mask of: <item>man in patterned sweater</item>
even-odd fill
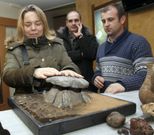
[[[136,34],[134,34],[128,31],[124,26],[125,26],[126,16],[123,8],[121,3],[114,3],[110,5],[109,5],[103,9],[101,13],[102,21],[104,28],[104,29],[107,34],[107,39],[98,49],[96,59],[96,69],[95,73],[93,77],[93,82],[96,87],[102,92],[111,93],[117,93],[126,91],[137,90],[140,88],[145,78],[147,71],[146,63],[151,62],[153,61],[152,52],[149,44],[145,38]]]

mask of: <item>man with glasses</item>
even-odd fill
[[[63,39],[64,43],[64,45],[68,53],[72,60],[79,68],[81,72],[81,73],[87,81],[89,81],[90,84],[88,90],[93,90],[96,88],[92,85],[91,81],[93,74],[93,61],[94,61],[96,57],[97,47],[98,49],[98,44],[95,37],[89,32],[88,28],[83,25],[81,21],[81,16],[79,12],[75,11],[71,11],[67,14],[66,19],[66,26],[64,27],[60,27],[57,33],[58,36]]]

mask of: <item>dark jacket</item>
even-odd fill
[[[38,44],[35,45],[35,42],[31,39],[26,40],[23,44],[13,43],[9,44],[7,50],[6,56],[6,60],[3,72],[3,79],[7,85],[12,86],[10,87],[16,88],[16,93],[19,93],[24,92],[28,93],[32,92],[33,87],[36,87],[42,89],[49,89],[51,86],[45,82],[45,80],[33,78],[33,75],[35,68],[48,67],[56,68],[56,69],[60,71],[60,70],[69,69],[75,71],[79,73],[79,69],[78,68],[72,61],[68,56],[68,55],[65,48],[63,47],[63,43],[61,39],[57,38],[52,41],[47,40],[45,37],[40,37],[38,40]],[[25,52],[23,56],[23,53],[22,48],[26,48],[28,57],[28,60],[25,61],[23,57],[25,54]]]
[[[64,43],[64,45],[68,53],[68,54],[71,58],[74,63],[78,66],[80,70],[82,75],[83,75],[85,79],[91,83],[91,80],[94,73],[93,70],[93,61],[95,60],[98,46],[98,44],[96,40],[95,36],[92,35],[85,26],[83,26],[82,31],[83,36],[80,38],[76,38],[72,41],[71,41],[68,29],[67,27],[60,28],[57,33],[58,36],[63,39]]]

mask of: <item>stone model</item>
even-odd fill
[[[53,84],[53,86],[48,92],[44,92],[44,98],[45,102],[50,103],[55,106],[59,108],[68,108],[66,107],[72,108],[74,106],[84,102],[85,103],[90,102],[91,100],[90,96],[89,96],[87,91],[83,90],[85,89],[89,86],[89,82],[82,78],[71,77],[69,76],[54,76],[46,79],[46,81],[52,84]]]

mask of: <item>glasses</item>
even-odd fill
[[[67,21],[70,23],[75,22],[79,22],[79,19],[71,19]]]

